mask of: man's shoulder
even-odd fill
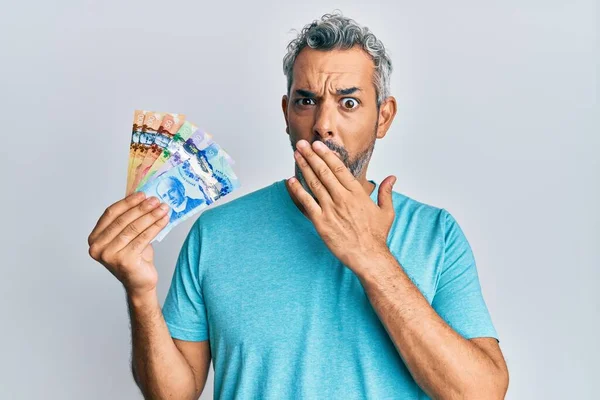
[[[452,213],[445,207],[441,207],[417,200],[399,192],[393,191],[393,202],[396,214],[395,220],[399,222],[395,224],[397,229],[405,229],[408,225],[412,225],[420,230],[422,229],[427,230],[429,229],[443,236],[447,235],[451,230],[458,226],[458,224]]]
[[[455,222],[452,215],[446,208],[430,204],[427,201],[417,200],[402,193],[393,191],[393,201],[395,212],[395,219],[392,228],[394,230],[415,232],[420,235],[431,234],[440,237],[445,237],[447,231]]]
[[[396,191],[392,191],[392,197],[396,215],[412,216],[416,215],[422,218],[428,218],[437,219],[442,215],[447,212],[445,209],[425,202],[417,200],[405,194]]]

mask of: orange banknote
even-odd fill
[[[138,169],[138,171],[133,183],[133,188],[137,188],[140,183],[147,175],[153,164],[170,142],[185,120],[185,115],[181,114],[177,114],[167,113],[163,118],[159,127],[153,139],[150,137],[150,147],[147,152]]]
[[[149,111],[145,113],[143,125],[139,137],[139,142],[133,155],[127,181],[131,183],[127,188],[127,195],[131,194],[134,190],[136,186],[134,184],[139,168],[149,149],[155,135],[159,128],[163,118],[166,113]]]
[[[135,110],[134,114],[131,139],[129,151],[128,169],[127,176],[126,191],[132,184],[131,180],[132,180],[131,168],[133,163],[134,155],[136,151],[139,144],[139,139],[142,129],[144,119],[146,111],[144,110]]]

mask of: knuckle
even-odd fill
[[[123,216],[122,215],[118,217],[113,221],[114,226],[117,227],[122,228],[125,223]]]
[[[135,237],[136,236],[140,234],[140,232],[136,225],[132,223],[133,224],[129,224],[126,229],[127,231],[128,236],[130,235]]]
[[[114,209],[112,205],[108,207],[107,207],[104,212],[103,215],[106,217],[111,217],[114,211]]]
[[[135,240],[131,242],[131,248],[133,252],[139,251],[144,244],[145,243],[149,240],[151,235],[150,234],[149,230],[145,230],[145,231],[141,233],[139,237]]]
[[[98,260],[100,256],[100,252],[99,245],[95,243],[93,243],[89,246],[89,250],[88,252],[91,258],[95,259],[93,260]]]
[[[152,236],[153,229],[153,226],[150,226],[150,227],[146,229],[142,232],[140,233],[139,238],[143,241],[144,241],[148,239]],[[156,223],[155,223],[152,225],[156,225]]]
[[[168,224],[170,219],[166,216],[168,215],[164,215],[163,218],[160,219],[155,222],[155,225],[161,229]]]
[[[136,202],[136,196],[129,196],[129,197],[125,199],[125,203],[129,205],[134,205]]]
[[[115,226],[111,224],[105,228],[104,233],[109,236],[112,236],[115,229]]]
[[[97,261],[101,263],[106,266],[110,266],[114,265],[114,258],[112,253],[106,249],[103,249],[98,252],[98,256]]]
[[[317,179],[311,179],[309,183],[309,187],[312,189],[319,189],[321,185],[321,182]]]
[[[149,209],[151,209],[151,204],[149,200],[145,200],[147,201],[144,201],[137,206],[138,212],[143,212]]]
[[[158,208],[152,211],[152,215],[155,217],[160,217],[162,216],[164,211],[160,208]]]
[[[322,167],[318,170],[318,174],[321,176],[327,176],[329,174],[330,170],[330,169],[326,167]]]
[[[105,262],[110,264],[110,263],[112,256],[112,255],[107,248],[103,248],[98,251],[98,261]]]
[[[339,165],[335,167],[334,168],[334,173],[338,174],[344,172],[346,169],[345,165]]]

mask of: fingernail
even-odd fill
[[[324,150],[328,147],[326,146],[325,146],[323,142],[319,141],[312,142],[316,149]]]
[[[303,139],[297,142],[297,146],[298,146],[302,148],[306,148],[308,146],[308,142],[305,140]]]
[[[168,206],[166,203],[162,203],[160,206],[160,210],[161,209],[164,211],[168,210],[169,207]]]
[[[158,199],[156,197],[152,197],[148,200],[148,204],[152,206],[154,206],[158,204]]]

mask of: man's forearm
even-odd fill
[[[153,292],[143,297],[135,297],[127,296],[128,308],[131,322],[132,342],[132,369],[134,373],[134,378],[146,399],[189,399],[196,398],[195,379],[191,368],[173,341],[171,337],[163,317],[156,293]]]
[[[436,398],[498,398],[503,396],[494,380],[497,368],[491,358],[476,345],[461,336],[449,326],[439,316],[406,274],[393,255],[387,252],[381,254],[360,268],[354,269],[373,307],[414,379],[429,396]]]

